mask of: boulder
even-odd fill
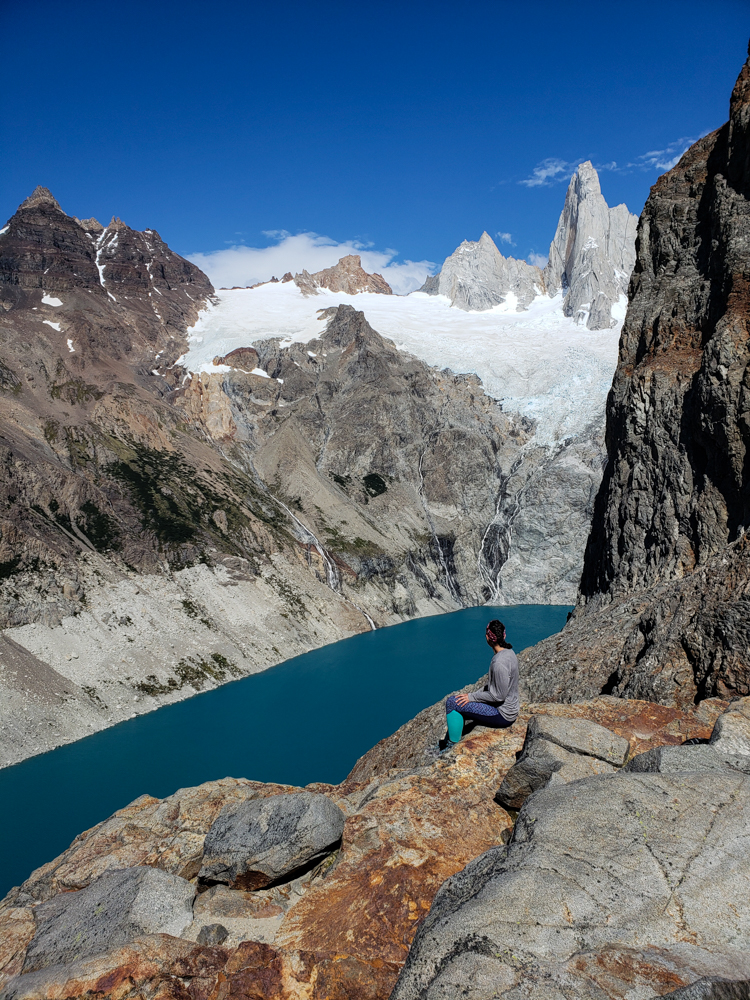
[[[494,799],[505,808],[519,809],[531,793],[550,784],[562,784],[599,774],[611,773],[627,759],[630,749],[629,741],[600,725],[587,719],[572,719],[536,714],[529,721],[522,753],[518,761],[507,773]]]
[[[750,755],[750,697],[745,697],[732,702],[726,712],[718,718],[710,739],[710,744],[717,752],[733,755]]]
[[[229,937],[229,932],[222,924],[214,923],[203,926],[197,936],[197,943],[203,945],[220,945]]]
[[[750,756],[736,755],[717,752],[714,746],[703,744],[658,747],[636,756],[625,767],[624,771],[642,773],[670,773],[688,771],[738,771],[750,774]]]
[[[527,731],[527,740],[544,739],[574,753],[583,754],[600,759],[616,767],[621,767],[627,759],[630,751],[630,746],[627,740],[601,725],[586,719],[568,719],[545,715],[536,715],[530,720]]]
[[[529,794],[551,783],[560,784],[603,773],[610,773],[615,770],[613,766],[596,758],[571,752],[545,739],[535,739],[526,747],[520,760],[509,770],[495,796],[495,801],[506,808],[520,809]]]
[[[194,885],[179,877],[145,865],[105,874],[82,890],[59,895],[35,908],[36,932],[29,946],[23,968],[25,973],[90,957],[129,943],[143,934],[164,933],[179,937],[192,920],[192,905],[195,894]]]
[[[660,995],[666,986],[685,986],[707,975],[736,980],[750,978],[750,806],[750,777],[737,773],[638,774],[623,772],[538,791],[522,808],[510,846],[488,852],[442,886],[417,934],[391,1000],[441,1000],[458,994],[478,1000],[500,997],[544,998]]]
[[[213,365],[227,365],[248,372],[252,372],[255,368],[259,367],[259,356],[257,351],[251,347],[240,347],[233,350],[226,355],[213,357]]]
[[[248,801],[225,808],[210,828],[205,840],[203,865],[199,874],[200,881],[206,884],[224,883],[239,889],[258,889],[285,878],[329,854],[340,840],[343,832],[345,819],[343,812],[326,795],[299,792],[286,795],[282,794],[258,801]]]

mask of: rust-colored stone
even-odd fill
[[[243,942],[227,964],[225,972],[227,979],[226,992],[222,995],[250,1000],[264,1000],[264,998],[279,997],[283,996],[282,969],[282,960],[278,951],[267,945],[254,942]]]
[[[399,966],[378,961],[367,963],[350,957],[337,960],[324,960],[318,965],[316,979],[311,996],[311,1000],[351,1000],[355,997],[359,1000],[379,1000],[389,995],[397,979]]]

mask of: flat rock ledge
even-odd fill
[[[639,1000],[673,994],[683,1000],[746,997],[750,971],[750,775],[750,742],[744,739],[749,703],[710,700],[685,711],[605,696],[575,705],[529,705],[510,730],[473,729],[453,751],[438,757],[435,744],[445,722],[442,704],[429,709],[365,755],[342,785],[299,788],[228,778],[180,791],[164,800],[144,796],[80,837],[58,858],[36,871],[0,904],[0,997],[5,1000],[99,997],[148,1000],[251,997],[255,1000],[384,1000],[388,997],[554,1000]],[[530,760],[554,762],[545,786],[528,791],[518,813],[494,800],[509,774]]]

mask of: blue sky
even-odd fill
[[[398,252],[398,259],[442,261],[463,238],[476,239],[485,228],[506,254],[546,253],[562,204],[566,182],[577,161],[590,158],[600,168],[604,197],[640,213],[650,185],[688,141],[725,122],[730,91],[747,53],[750,5],[732,0],[586,3],[446,2],[225,2],[45,2],[0,0],[3,26],[0,215],[7,218],[38,182],[50,188],[68,213],[108,220],[114,213],[135,228],[155,227],[178,253],[203,254],[241,244],[261,248],[278,243],[280,233],[314,233],[333,241]],[[253,258],[257,270],[282,264],[278,254]]]

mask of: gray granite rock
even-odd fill
[[[596,757],[616,767],[621,767],[628,758],[630,746],[627,740],[604,727],[586,719],[569,719],[553,716],[539,715],[532,717],[527,728],[527,741],[544,739],[574,753]]]
[[[40,905],[34,911],[37,928],[27,953],[23,969],[24,973],[93,956],[130,942],[144,934],[164,933],[179,937],[192,920],[192,905],[195,894],[195,887],[182,878],[151,867],[139,866],[105,874],[79,892],[63,893]]]
[[[629,278],[635,262],[635,238],[638,219],[623,204],[610,209],[602,195],[597,172],[589,160],[580,165],[570,181],[564,206],[550,250],[548,262],[543,272],[547,293],[553,295],[562,290],[565,294],[563,312],[591,329],[606,329],[616,324],[611,307],[627,292]]]
[[[725,713],[720,716],[716,723],[710,739],[710,744],[714,750],[722,754],[741,755],[750,755],[750,697],[745,697],[732,703]]]
[[[495,796],[495,800],[505,808],[520,809],[527,797],[537,790],[546,786],[553,773],[560,770],[572,755],[567,751],[545,740],[538,740],[525,746],[523,754],[516,764],[508,771]]]
[[[571,752],[545,739],[535,739],[527,745],[521,758],[507,773],[494,799],[506,808],[519,809],[531,793],[550,784],[562,784],[599,774],[612,773],[615,768],[600,759],[578,753]]]
[[[565,292],[563,311],[590,329],[608,329],[616,324],[611,308],[627,290],[629,278],[635,262],[635,239],[637,219],[623,204],[610,209],[601,193],[598,175],[590,161],[581,164],[572,177],[544,271],[522,260],[503,256],[485,231],[478,242],[464,241],[445,261],[438,275],[428,277],[420,292],[445,295],[453,305],[466,310],[487,310],[510,300],[518,310],[526,309],[537,295]]]
[[[341,838],[345,820],[343,812],[325,795],[301,792],[242,802],[225,808],[213,824],[205,839],[203,864],[198,877],[205,884],[223,883],[239,889],[258,889],[284,878],[330,853]]]
[[[222,924],[214,923],[203,926],[197,936],[197,943],[204,945],[218,945],[223,943],[229,935],[229,931]]]
[[[531,793],[552,784],[562,784],[599,774],[611,773],[626,761],[630,748],[628,741],[602,726],[585,719],[568,719],[551,716],[534,716],[529,720],[523,751],[517,763],[509,770],[495,796],[495,800],[506,808],[519,809]]]
[[[517,310],[527,308],[531,301],[545,289],[541,270],[524,261],[502,255],[488,233],[483,232],[479,241],[464,241],[445,261],[438,275],[428,278],[420,290],[429,294],[439,294],[447,296],[453,305],[465,310],[487,310],[508,300],[509,295],[513,295]]]
[[[638,996],[659,995],[665,981],[689,983],[706,976],[737,980],[750,978],[750,912],[745,904],[750,892],[750,778],[740,774],[637,774],[622,772],[538,791],[522,808],[510,846],[488,852],[442,886],[417,934],[391,1000],[446,1000],[459,994],[472,1000],[626,996],[639,983]]]
[[[662,1000],[708,1000],[750,1000],[750,981],[734,981],[712,977],[705,977],[691,984],[664,995]]]
[[[625,767],[626,771],[644,773],[671,773],[687,771],[739,771],[750,775],[750,755],[734,755],[718,752],[714,747],[704,744],[697,745],[657,747],[635,757]]]

